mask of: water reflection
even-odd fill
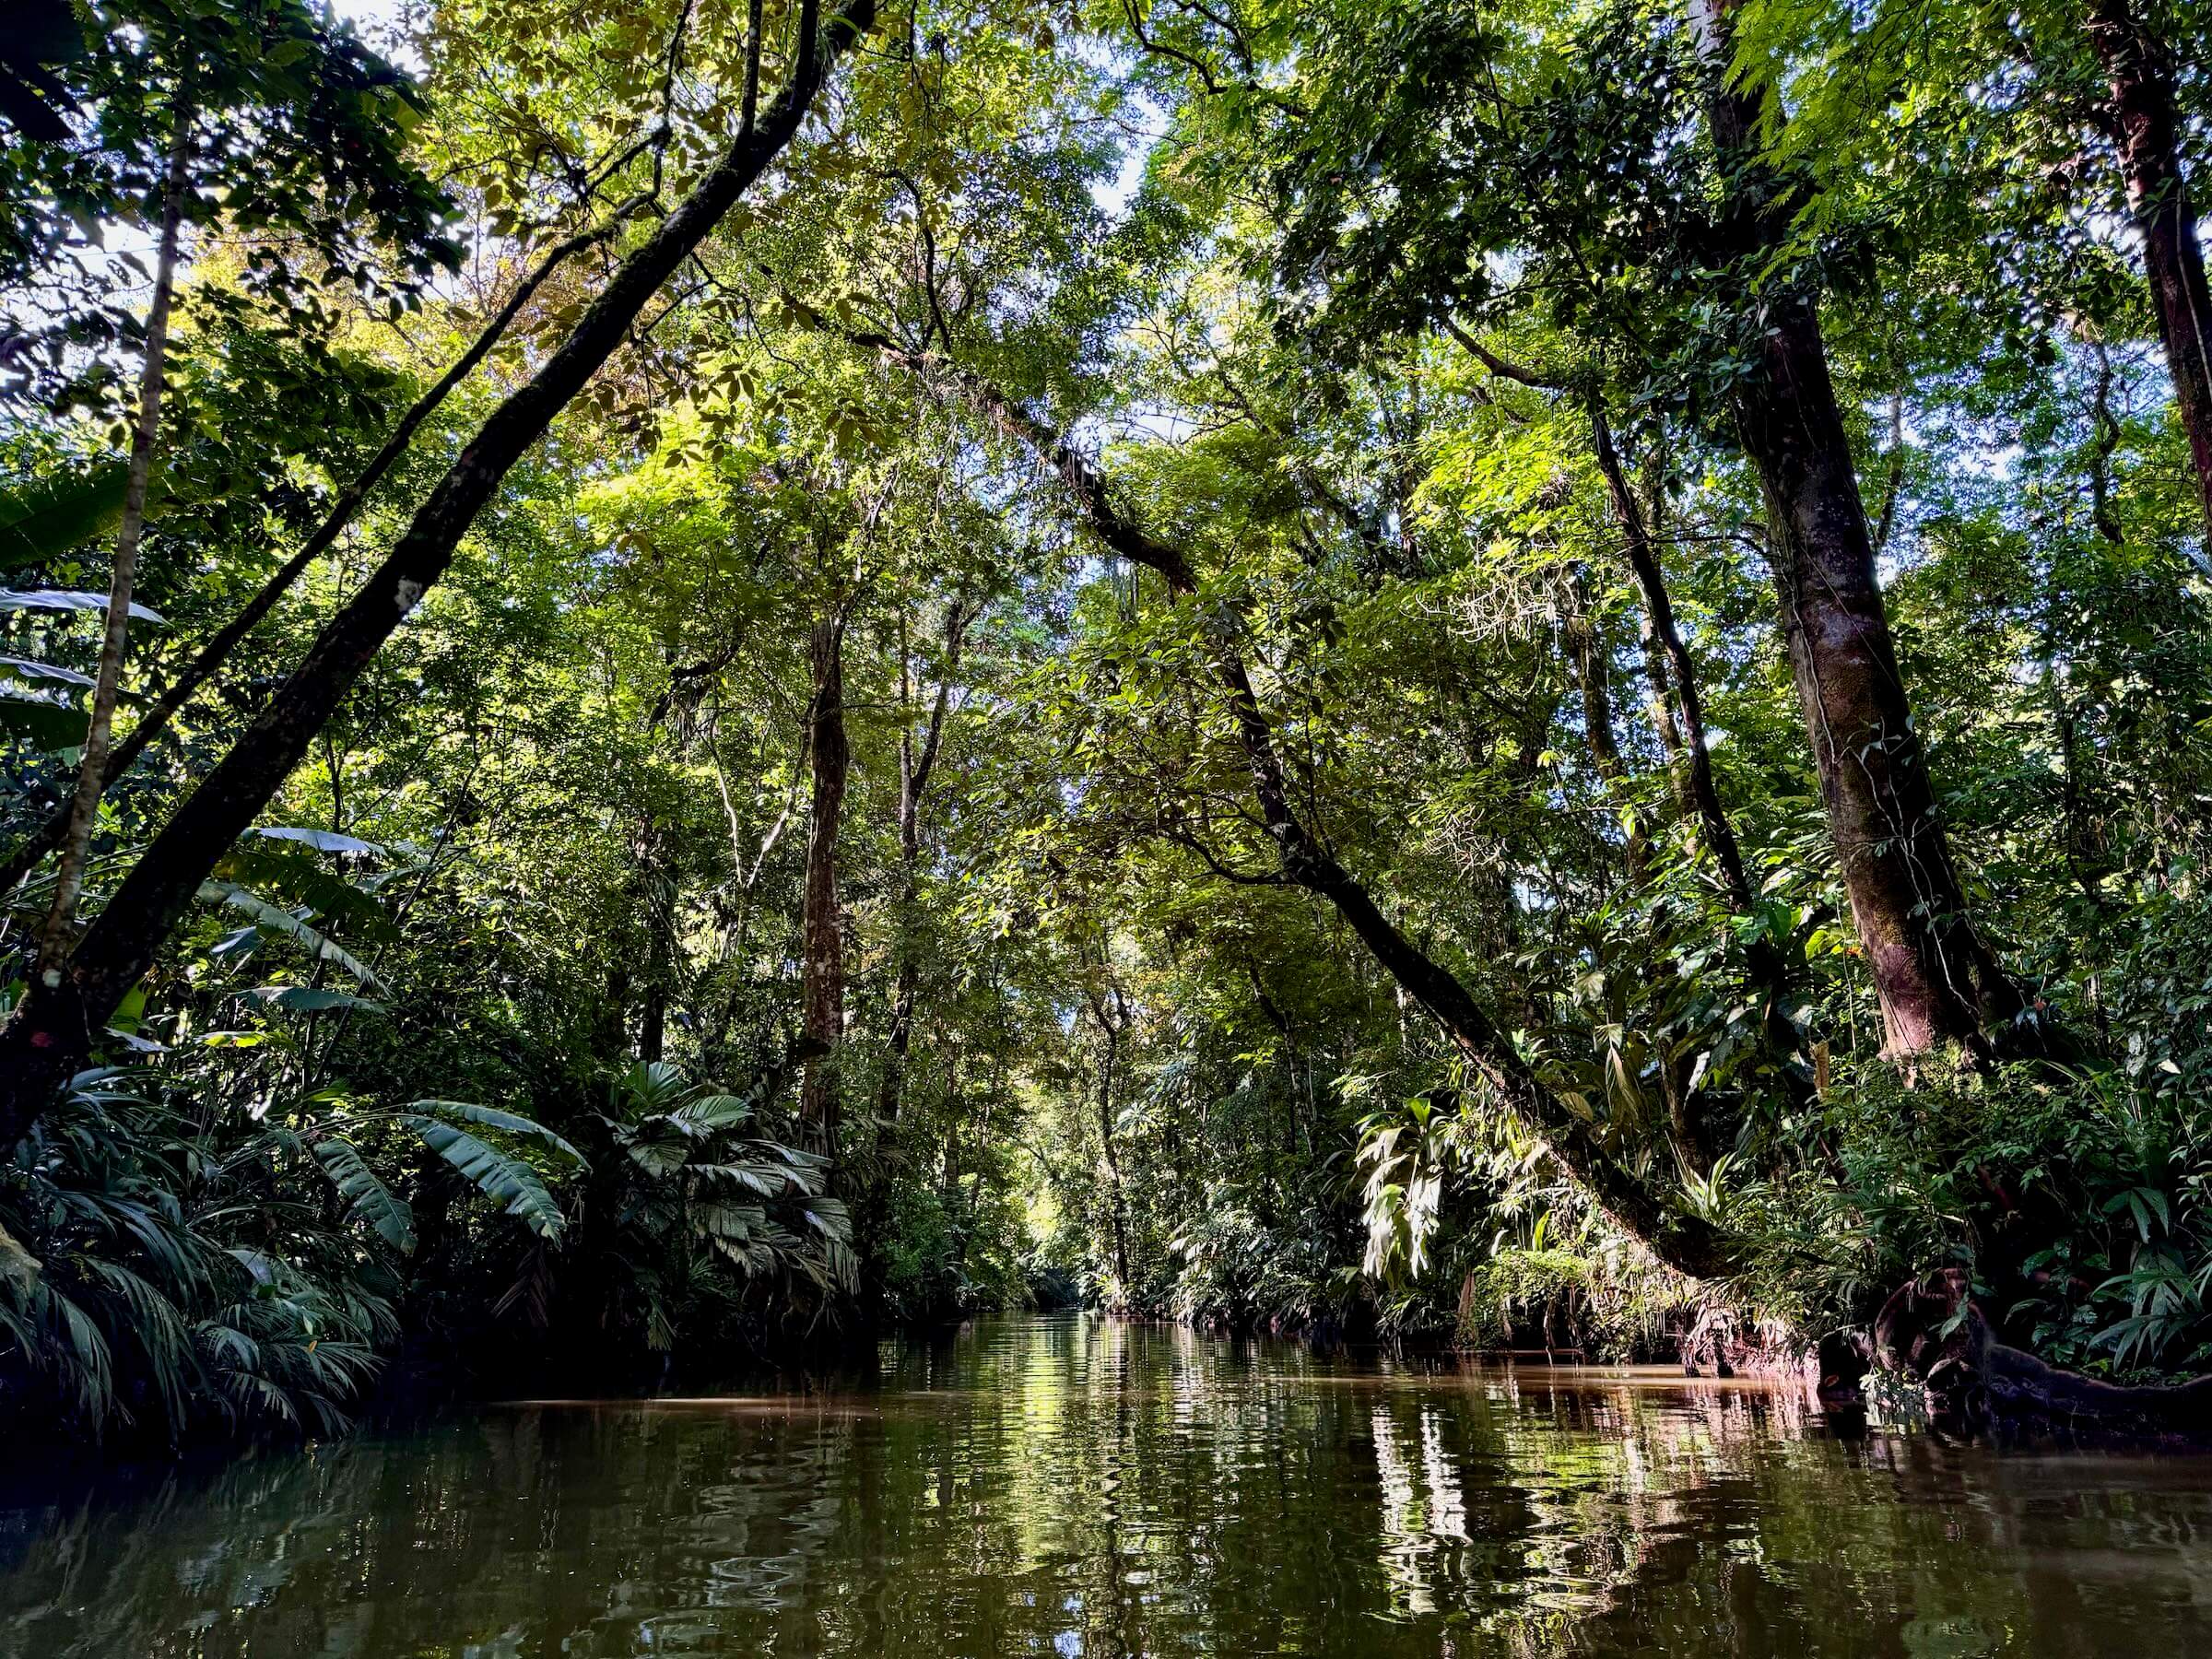
[[[947,1343],[889,1345],[865,1387],[744,1400],[513,1405],[431,1429],[276,1454],[58,1503],[0,1497],[0,1655],[228,1659],[672,1654],[973,1655],[1331,1654],[2065,1655],[2212,1652],[2212,1461],[2005,1455],[1920,1440],[1838,1440],[1797,1398],[1752,1388],[1324,1360],[1299,1348],[1068,1318],[984,1324]]]

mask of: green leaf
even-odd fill
[[[752,1116],[752,1103],[744,1098],[724,1092],[701,1096],[671,1110],[665,1116],[686,1132],[701,1134],[743,1124]]]
[[[588,1161],[571,1143],[533,1119],[503,1110],[470,1102],[436,1099],[426,1099],[411,1102],[406,1110],[412,1112],[453,1118],[500,1130],[535,1143],[566,1158],[582,1167],[588,1167]]]
[[[211,879],[202,883],[197,895],[203,901],[225,904],[248,915],[262,933],[288,935],[303,945],[318,959],[339,966],[361,982],[382,990],[387,989],[369,967],[304,921],[233,883],[219,879]]]
[[[44,562],[113,531],[120,522],[127,482],[127,464],[117,462],[100,465],[88,472],[52,476],[0,491],[0,571]]]
[[[349,933],[388,942],[397,935],[384,903],[375,894],[330,868],[311,854],[287,848],[241,846],[232,847],[216,865],[214,876],[291,909],[304,907],[315,913],[326,927],[340,924]]]
[[[0,655],[0,677],[19,681],[35,688],[64,686],[78,688],[91,688],[96,683],[90,676],[52,663]]]
[[[794,1192],[803,1196],[811,1196],[814,1189],[802,1172],[770,1165],[769,1164],[695,1164],[690,1166],[691,1175],[702,1182],[732,1182],[765,1197],[775,1198]]]
[[[389,850],[382,845],[332,831],[302,827],[278,826],[253,826],[245,833],[257,837],[300,843],[322,852],[360,856],[389,857]]]
[[[687,1150],[680,1143],[656,1140],[639,1140],[628,1147],[630,1159],[651,1175],[664,1176],[682,1168],[688,1155]]]
[[[615,1082],[613,1093],[627,1115],[636,1116],[665,1110],[683,1098],[690,1089],[679,1067],[669,1062],[635,1063]]]
[[[505,1212],[523,1220],[537,1237],[550,1241],[559,1238],[565,1221],[559,1208],[535,1171],[524,1159],[500,1151],[439,1118],[409,1114],[401,1117],[429,1148],[441,1157],[488,1196],[503,1205]]]
[[[89,712],[41,699],[27,697],[0,685],[0,731],[27,740],[35,747],[45,751],[78,747],[84,743],[89,724]]]
[[[350,1009],[377,1014],[387,1012],[384,1005],[339,990],[293,985],[266,985],[242,991],[238,994],[281,1007],[290,1013],[312,1013],[339,1009]]]
[[[0,612],[24,610],[61,612],[106,611],[110,596],[103,593],[76,590],[18,590],[0,588]],[[128,606],[130,618],[158,626],[167,626],[165,618],[149,608],[135,602]]]
[[[340,1195],[347,1201],[349,1215],[369,1224],[382,1238],[403,1253],[412,1253],[417,1241],[410,1207],[379,1179],[351,1141],[331,1135],[316,1142],[312,1150]]]

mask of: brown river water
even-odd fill
[[[875,1376],[806,1394],[488,1406],[433,1423],[36,1497],[0,1489],[0,1654],[8,1659],[592,1659],[618,1655],[1101,1656],[1293,1653],[1366,1659],[1569,1654],[1772,1656],[2212,1655],[2212,1457],[1992,1450],[1921,1436],[1853,1435],[1789,1392],[1638,1374],[1454,1367],[1068,1317],[981,1321],[952,1338],[887,1342]]]

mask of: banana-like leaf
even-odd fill
[[[109,595],[103,593],[77,590],[18,590],[0,588],[0,612],[19,610],[68,611],[104,611],[109,606]],[[133,602],[128,608],[131,618],[166,627],[166,619],[147,606]]]
[[[214,876],[292,908],[307,906],[328,924],[342,924],[348,934],[389,942],[398,936],[385,902],[310,854],[285,848],[240,846],[229,849],[215,867]]]
[[[84,473],[49,476],[0,492],[0,571],[43,562],[114,530],[120,523],[127,480],[127,465],[117,461],[98,465]]]
[[[0,655],[0,677],[41,688],[66,687],[76,688],[90,688],[96,681],[88,675],[48,662]]]
[[[341,1009],[350,1009],[380,1015],[386,1011],[384,1005],[338,990],[296,985],[266,985],[241,991],[239,994],[296,1013],[312,1013]]]
[[[409,1114],[402,1118],[432,1150],[542,1238],[550,1241],[559,1238],[565,1221],[560,1210],[537,1173],[522,1159],[501,1152],[439,1118]]]
[[[411,1102],[405,1110],[413,1112],[463,1121],[494,1128],[530,1141],[560,1155],[585,1168],[589,1162],[571,1143],[531,1118],[495,1108],[470,1102],[428,1098]]]
[[[361,982],[381,990],[387,989],[369,967],[319,931],[288,912],[227,880],[212,879],[202,883],[197,895],[203,901],[228,905],[248,915],[264,934],[285,934],[307,947],[312,954],[345,970]]]
[[[5,686],[0,686],[0,733],[27,739],[35,748],[51,751],[80,747],[85,741],[89,723],[89,712],[41,698],[23,695]]]
[[[362,856],[389,857],[389,849],[380,844],[332,831],[302,827],[278,826],[253,826],[245,832],[255,837],[300,843],[320,852]]]
[[[402,1253],[412,1253],[416,1244],[416,1234],[410,1207],[377,1177],[352,1142],[333,1135],[315,1142],[312,1153],[341,1196],[347,1202],[350,1214],[371,1225],[380,1236]]]

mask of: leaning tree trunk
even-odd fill
[[[1757,916],[1759,906],[1730,818],[1719,794],[1705,723],[1699,673],[1677,618],[1655,540],[1630,484],[1602,406],[1594,401],[1591,409],[1594,445],[1643,607],[1646,652],[1654,720],[1676,782],[1677,795],[1695,815],[1701,841],[1720,869],[1731,910],[1744,919]],[[1762,931],[1752,935],[1746,947],[1747,969],[1759,998],[1762,1029],[1768,1047],[1781,1058],[1802,1049],[1802,1034],[1791,1019],[1789,1006],[1803,967]],[[1779,1080],[1801,1103],[1810,1094],[1810,1079],[1785,1065]],[[1704,1158],[1713,1158],[1717,1148],[1704,1143],[1707,1127],[1691,1113]],[[1671,698],[1678,698],[1680,715],[1677,724]]]
[[[1720,869],[1734,909],[1745,915],[1755,910],[1755,900],[1736,837],[1715,783],[1697,671],[1674,612],[1658,551],[1624,470],[1603,409],[1594,402],[1591,412],[1594,449],[1623,539],[1625,554],[1641,602],[1655,707],[1653,719],[1677,779],[1677,792],[1695,813],[1701,841]],[[1669,692],[1680,699],[1680,721],[1677,723]]]
[[[2142,241],[2146,270],[2183,429],[2187,437],[2208,530],[2212,527],[2212,305],[2196,224],[2180,158],[2181,131],[2171,54],[2124,0],[2088,0],[2087,31],[2110,83],[2110,127],[2118,148],[2131,213]]]
[[[181,94],[163,194],[158,259],[146,330],[147,342],[120,526],[116,541],[101,650],[74,793],[66,807],[53,900],[41,932],[38,964],[41,978],[50,983],[59,981],[73,941],[75,915],[101,797],[108,782],[107,764],[128,635],[128,623],[164,386],[170,318],[192,146],[193,112]]]
[[[337,497],[315,530],[241,609],[212,636],[105,756],[101,786],[112,787],[151,743],[164,733],[174,717],[225,665],[233,650],[260,624],[312,563],[338,539],[374,488],[408,449],[415,432],[499,341],[525,304],[561,263],[606,239],[649,201],[642,195],[618,208],[607,221],[556,245],[523,280],[506,302],[439,381],[406,408],[377,453]],[[13,889],[46,857],[65,842],[72,815],[66,802],[0,862],[0,894]]]
[[[1274,730],[1254,693],[1232,622],[1216,612],[1204,627],[1213,675],[1226,694],[1264,829],[1278,854],[1283,879],[1331,902],[1382,968],[1441,1025],[1502,1110],[1520,1119],[1615,1223],[1667,1265],[1694,1277],[1715,1278],[1739,1265],[1729,1240],[1706,1219],[1672,1205],[1640,1176],[1593,1124],[1547,1086],[1454,974],[1415,944],[1385,915],[1365,886],[1313,835],[1295,810],[1293,793],[1277,750]],[[800,319],[930,381],[945,375],[980,416],[1036,453],[1061,481],[1083,520],[1112,551],[1160,575],[1179,601],[1195,596],[1196,571],[1180,550],[1157,540],[1121,514],[1110,500],[1102,477],[1059,436],[987,380],[926,352],[916,351],[880,333],[841,328],[787,294]]]
[[[640,312],[796,134],[830,68],[875,22],[877,0],[850,0],[820,28],[812,0],[802,12],[799,48],[784,87],[756,125],[747,125],[693,191],[620,267],[570,335],[530,379],[501,401],[453,462],[393,550],[320,633],[306,657],[135,865],[53,982],[35,983],[0,1030],[0,1147],[10,1146],[90,1052],[98,1031],[127,990],[136,982],[218,860],[272,798],[380,646],[448,569],[459,543],[514,465],[627,336]]]
[[[842,661],[844,622],[840,617],[817,623],[808,642],[814,693],[809,715],[812,786],[803,896],[802,1005],[804,1035],[828,1051],[807,1063],[801,1092],[801,1118],[824,1151],[834,1153],[838,1128],[837,1046],[841,1041],[844,1019],[842,921],[836,866],[838,836],[851,756],[844,722]]]
[[[1771,516],[1772,569],[1800,700],[1856,930],[1881,1002],[1888,1054],[1907,1058],[1956,1043],[1983,1053],[2022,1006],[2020,997],[1971,924],[1894,650],[1864,506],[1828,364],[1815,297],[1800,286],[1742,293],[1751,359],[1736,381],[1732,410],[1740,440],[1760,477]],[[1709,0],[1698,13],[1709,76],[1708,115],[1728,183],[1721,229],[1740,271],[1757,268],[1780,250],[1789,213],[1759,156],[1757,97],[1729,80],[1725,0]]]

